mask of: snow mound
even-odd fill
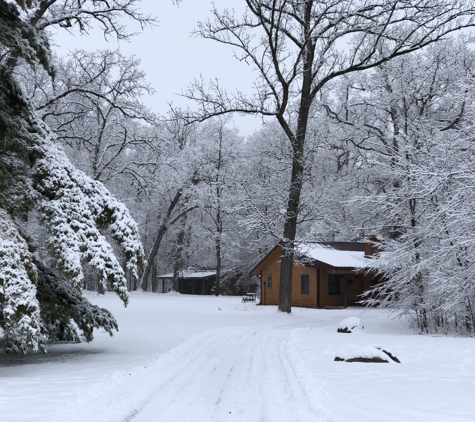
[[[400,363],[399,359],[389,352],[379,347],[373,346],[365,346],[353,351],[345,353],[340,353],[335,357],[334,361],[343,361],[351,363],[353,362],[376,363],[391,363],[395,362]]]
[[[364,327],[362,323],[361,318],[357,317],[348,317],[341,321],[338,327],[337,332],[342,333],[350,333],[354,331],[355,330],[364,329]]]

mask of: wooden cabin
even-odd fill
[[[178,275],[178,291],[183,294],[206,295],[214,294],[214,289],[216,277],[216,271],[213,271],[181,271]],[[165,274],[157,276],[159,281],[158,290],[164,293],[171,291],[173,279],[173,273]]]
[[[366,291],[379,280],[371,274],[366,274],[363,269],[369,266],[369,260],[374,251],[371,244],[351,242],[323,242],[309,244],[299,247],[293,267],[292,280],[292,306],[319,308],[337,308],[357,305],[361,294]],[[280,274],[282,247],[278,244],[250,271],[250,275],[259,276],[261,281],[261,304],[268,305],[277,305],[279,296]]]

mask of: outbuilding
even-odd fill
[[[216,270],[194,271],[187,270],[178,272],[178,292],[184,294],[206,295],[210,295],[214,293],[214,289],[216,277]],[[173,273],[167,273],[169,274],[164,274],[157,277],[159,281],[158,290],[164,293],[170,291],[172,287],[173,277]]]
[[[369,273],[364,269],[370,267],[370,258],[374,252],[374,248],[370,243],[348,242],[319,242],[301,245],[297,251],[292,274],[292,306],[320,308],[339,308],[358,304],[361,299],[361,294],[368,290],[379,281],[377,276],[373,273]],[[282,253],[281,243],[272,248],[250,272],[251,275],[259,276],[261,281],[261,304],[268,305],[278,305],[280,278],[280,261]]]

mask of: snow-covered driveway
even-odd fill
[[[183,343],[162,356],[145,371],[124,376],[124,382],[113,399],[105,404],[102,400],[95,416],[100,421],[132,421],[136,422],[167,421],[302,421],[323,420],[318,409],[318,397],[311,398],[296,376],[288,348],[289,330],[273,329],[230,328],[209,331]]]
[[[475,395],[475,339],[416,335],[399,320],[387,320],[381,310],[350,309],[334,311],[294,308],[292,315],[278,313],[275,308],[243,303],[236,297],[201,297],[134,293],[129,308],[124,309],[114,295],[91,296],[92,301],[111,310],[119,321],[120,332],[111,338],[99,331],[91,344],[66,344],[53,346],[47,355],[20,357],[0,356],[0,422],[190,422],[197,421],[290,422],[473,422],[475,410],[473,403]],[[374,364],[333,362],[335,354],[371,344],[382,345],[400,358],[402,364]],[[349,316],[361,316],[365,327],[360,333],[340,334],[335,331],[339,322]]]

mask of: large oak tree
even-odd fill
[[[198,109],[187,116],[191,121],[202,121],[213,116],[234,112],[257,114],[276,118],[286,135],[292,150],[292,169],[288,193],[285,220],[281,238],[282,246],[279,311],[291,312],[291,280],[304,171],[306,166],[307,127],[314,107],[330,82],[343,75],[372,68],[395,58],[423,48],[443,38],[453,31],[473,26],[475,5],[473,0],[458,0],[450,2],[443,0],[324,0],[245,0],[246,12],[238,17],[233,10],[220,11],[215,5],[213,11],[214,19],[200,23],[196,31],[201,36],[230,46],[238,60],[247,62],[258,74],[251,93],[227,92],[216,80],[207,84],[202,80],[196,80],[184,95],[198,103]]]

